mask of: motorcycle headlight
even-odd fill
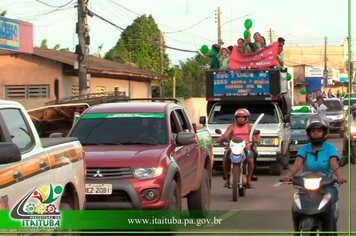
[[[305,178],[303,179],[304,181],[304,187],[309,190],[314,190],[319,188],[320,187],[320,183],[322,178]]]
[[[231,150],[234,155],[238,155],[242,153],[243,147],[242,145],[233,145],[232,147],[231,145]]]
[[[318,207],[318,211],[319,210],[325,206],[331,199],[331,197],[332,197],[330,193],[326,193],[320,203]]]
[[[355,126],[351,126],[350,133],[356,133],[356,127]]]
[[[133,167],[131,168],[133,173],[134,177],[142,180],[144,179],[148,179],[157,177],[161,175],[163,171],[163,168],[161,167]]]

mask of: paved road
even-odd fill
[[[268,174],[268,169],[264,167],[259,167],[257,174],[259,178],[259,182],[253,182],[255,189],[248,189],[246,197],[240,197],[237,202],[232,202],[232,190],[222,187],[225,181],[222,179],[223,171],[214,171],[213,175],[211,197],[211,210],[235,210],[238,220],[242,212],[249,219],[244,221],[243,225],[236,221],[234,223],[237,229],[231,229],[227,231],[289,231],[293,231],[292,219],[291,214],[292,197],[296,190],[290,185],[284,184],[277,187],[275,185],[279,183],[280,176],[272,176]],[[340,215],[338,223],[338,232],[348,232],[348,184],[342,185],[339,189],[339,201]],[[340,156],[342,149],[342,139],[337,135],[332,134],[328,141],[335,145]],[[349,180],[348,175],[349,166],[340,168],[341,174]],[[351,231],[356,231],[356,219],[352,219],[352,226]],[[351,173],[356,171],[356,165],[350,165]],[[351,195],[355,196],[355,192],[356,186],[351,191]],[[188,209],[185,201],[182,209]],[[282,176],[287,174],[288,170],[284,170]],[[201,230],[204,231],[203,227]],[[356,207],[354,208],[356,212]],[[226,217],[226,215],[221,217]]]

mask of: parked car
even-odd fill
[[[350,104],[349,105],[349,100],[348,98],[344,98],[346,99],[343,99],[342,104],[343,102],[344,117],[346,117],[349,106],[350,108],[355,102],[356,104],[356,98],[350,98]]]
[[[140,210],[177,210],[181,209],[183,197],[188,197],[188,210],[209,210],[210,204],[210,189],[212,174],[213,157],[212,150],[212,139],[207,131],[196,132],[195,126],[190,120],[184,108],[178,104],[166,102],[119,102],[96,105],[84,111],[69,133],[68,137],[78,137],[85,151],[87,171],[86,180],[86,209],[91,210],[127,209]]]
[[[40,138],[30,117],[23,106],[17,102],[0,100],[0,148],[1,152],[0,163],[0,174],[1,178],[0,189],[0,210],[12,210],[16,212],[11,217],[26,217],[23,219],[37,219],[44,216],[52,216],[56,210],[84,210],[85,202],[85,170],[84,153],[81,145],[77,138]],[[21,201],[33,206],[31,211],[24,212],[24,209],[16,209]],[[37,194],[40,192],[38,199],[33,201],[34,197],[29,198],[30,194]],[[52,186],[56,189],[61,191],[53,191]],[[35,204],[40,207],[35,209]]]
[[[305,126],[308,119],[313,116],[317,115],[318,114],[308,113],[292,113],[291,116],[291,137],[290,150],[290,154],[291,160],[294,160],[301,146],[308,143],[310,141],[308,141],[305,129],[306,128]]]
[[[306,105],[296,105],[292,106],[292,111],[290,112],[295,113],[315,113],[313,114],[317,113],[316,109],[312,106],[308,104],[304,104]]]
[[[338,98],[324,98],[324,103],[327,107],[331,108],[326,112],[326,122],[328,122],[330,130],[330,133],[339,133],[341,137],[341,132],[342,125],[344,118],[344,112],[342,100]],[[333,102],[333,106],[331,107],[330,106]],[[316,102],[315,100],[312,101]]]

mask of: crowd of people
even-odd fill
[[[250,30],[247,30],[249,34],[248,38],[244,39],[240,37],[237,41],[236,51],[238,55],[248,55],[267,46],[266,41],[264,37],[258,32],[253,34],[253,42],[251,42],[251,34]],[[227,47],[220,47],[217,43],[212,46],[213,53],[211,57],[212,57],[210,69],[219,70],[217,69],[223,70],[228,69],[228,66],[230,59],[234,46],[231,45]],[[277,58],[278,64],[277,68],[282,68],[284,65],[284,57],[283,50],[285,39],[279,36],[278,41],[278,56]]]

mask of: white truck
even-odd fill
[[[52,216],[57,214],[61,210],[83,210],[85,207],[85,170],[84,153],[80,142],[75,138],[40,138],[33,123],[25,109],[20,103],[11,101],[0,100],[0,185],[0,210],[10,210],[12,219],[23,220],[30,219],[29,216]]]
[[[290,98],[287,92],[287,83],[286,72],[282,72],[278,69],[247,69],[243,70],[211,70],[206,72],[206,87],[207,109],[208,119],[204,116],[200,117],[200,123],[204,125],[203,129],[207,129],[215,141],[221,135],[214,132],[218,128],[224,133],[229,125],[235,122],[234,117],[235,111],[239,108],[247,108],[250,112],[249,122],[253,124],[260,114],[264,112],[264,116],[255,129],[260,130],[261,142],[258,146],[259,157],[257,159],[259,165],[268,165],[270,168],[270,174],[277,175],[281,175],[283,167],[276,162],[277,153],[280,153],[290,159],[290,117],[291,105]],[[222,168],[222,160],[224,155],[225,147],[214,141],[213,153],[214,155],[214,169],[218,169]]]

